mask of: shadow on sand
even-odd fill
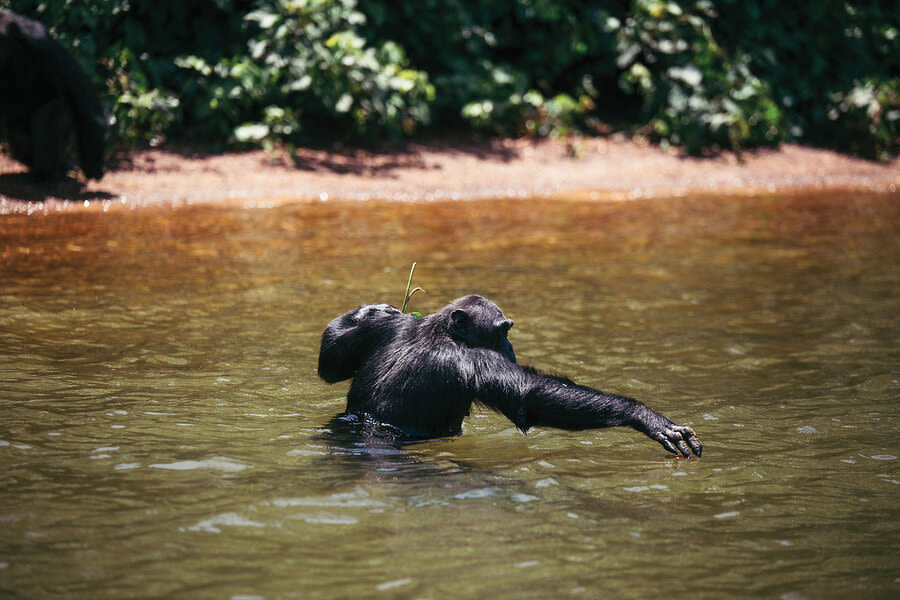
[[[28,173],[17,172],[0,174],[0,197],[4,197],[11,202],[32,203],[38,203],[53,199],[63,201],[80,202],[86,200],[95,200],[114,199],[114,195],[106,192],[86,191],[84,182],[70,176],[54,180],[39,180]]]

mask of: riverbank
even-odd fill
[[[497,140],[480,144],[416,143],[394,152],[298,150],[293,158],[285,154],[273,156],[260,151],[216,155],[151,149],[120,158],[101,180],[83,185],[71,179],[52,186],[33,185],[20,164],[0,154],[0,213],[41,212],[76,209],[93,206],[112,207],[165,206],[202,203],[235,206],[269,206],[298,201],[391,199],[397,201],[424,201],[502,197],[524,197],[555,194],[578,195],[600,200],[622,200],[654,196],[682,196],[692,194],[743,195],[813,191],[857,191],[895,193],[900,189],[900,157],[887,164],[871,162],[824,150],[785,144],[778,149],[744,153],[741,161],[731,152],[712,158],[683,157],[644,142],[615,137],[606,139],[570,140]]]

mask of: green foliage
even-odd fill
[[[886,159],[900,151],[900,14],[896,0],[823,0],[813,3],[787,3],[776,0],[716,0],[726,18],[718,18],[713,26],[728,51],[748,55],[750,68],[769,85],[785,117],[783,132],[787,139],[828,146],[874,158]]]
[[[827,117],[833,124],[829,129],[842,138],[842,146],[857,154],[887,160],[900,149],[900,80],[894,79],[883,81],[876,79],[870,79],[862,83],[856,80],[850,91],[830,92]]]
[[[667,143],[682,146],[689,152],[697,153],[712,145],[736,149],[746,146],[771,145],[780,140],[779,128],[782,116],[767,87],[750,72],[748,56],[739,53],[731,57],[716,43],[708,22],[715,18],[711,2],[702,1],[683,8],[682,4],[657,0],[637,0],[633,5],[633,16],[620,25],[613,24],[617,32],[618,65],[623,71],[619,84],[625,89],[642,95],[645,114],[655,135]]]
[[[90,71],[111,112],[114,139],[122,146],[157,145],[169,140],[206,142],[212,146],[265,147],[341,139],[355,143],[405,137],[422,130],[476,130],[491,134],[541,136],[608,132],[614,127],[648,132],[661,142],[698,153],[725,147],[737,150],[789,140],[823,145],[885,160],[900,150],[900,15],[895,0],[826,0],[808,5],[765,0],[509,0],[422,0],[415,2],[336,0],[51,0],[0,0],[0,5],[44,22]]]
[[[249,39],[246,52],[211,65],[198,56],[178,57],[175,64],[194,73],[191,95],[199,103],[194,107],[199,123],[210,123],[213,128],[199,133],[207,136],[222,135],[216,129],[219,123],[242,123],[232,131],[235,142],[254,145],[298,141],[305,126],[313,137],[347,136],[362,139],[394,134],[411,134],[417,125],[428,124],[434,90],[424,73],[408,68],[403,47],[388,41],[372,46],[359,33],[366,23],[365,16],[355,9],[356,0],[277,1],[263,3],[243,18],[255,26],[256,34]]]
[[[142,67],[130,49],[122,47],[117,56],[111,57],[107,60],[112,76],[107,82],[107,90],[115,99],[112,121],[115,128],[116,136],[120,143],[131,146],[146,142],[151,146],[158,146],[166,140],[166,133],[178,117],[179,101],[174,95],[152,85],[146,70]]]
[[[583,129],[594,131],[598,120],[590,118],[599,98],[615,87],[614,37],[601,26],[620,10],[611,2],[585,2],[581,0],[517,0],[509,2],[494,2],[490,0],[425,0],[414,3],[399,3],[388,0],[368,0],[364,7],[376,36],[393,39],[407,48],[413,63],[428,72],[436,88],[434,107],[436,125],[443,130],[465,126],[501,135],[532,135],[567,134]]]

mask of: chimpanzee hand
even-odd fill
[[[684,457],[689,458],[692,451],[699,458],[702,452],[702,445],[692,428],[687,426],[680,426],[671,421],[660,431],[654,432],[650,436],[658,441],[665,449],[674,454],[678,455],[679,453]]]
[[[668,451],[676,455],[680,455],[686,458],[691,457],[691,450],[699,458],[702,452],[702,445],[692,427],[678,425],[667,416],[639,403],[629,399],[634,403],[631,426],[658,442]]]

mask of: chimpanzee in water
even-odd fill
[[[77,143],[78,163],[87,178],[100,179],[104,174],[104,150],[107,133],[108,118],[84,71],[77,62],[57,41],[50,37],[43,25],[4,9],[0,9],[0,80],[3,88],[0,94],[0,139],[5,139],[10,155],[27,166],[32,174],[41,180],[63,177],[70,166],[70,144],[73,134]]]
[[[475,294],[458,299],[436,313],[423,318],[404,313],[388,304],[362,305],[334,319],[323,332],[318,367],[319,376],[329,384],[352,378],[345,416],[390,425],[411,439],[460,435],[462,422],[474,401],[503,413],[523,432],[536,425],[575,430],[628,425],[658,442],[670,453],[701,456],[702,446],[692,428],[675,424],[671,419],[630,398],[606,393],[518,364],[507,334],[513,324],[493,302]]]

